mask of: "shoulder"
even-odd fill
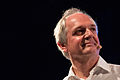
[[[67,76],[62,80],[68,80],[68,76]]]
[[[79,80],[79,78],[75,76],[68,76],[63,79],[64,80]]]
[[[112,72],[115,73],[120,74],[120,65],[114,64],[109,64],[110,67]]]
[[[109,62],[109,66],[112,68],[118,68],[119,70],[120,66],[120,65],[116,64],[110,64]]]

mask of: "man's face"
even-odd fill
[[[97,54],[98,56],[99,52],[98,45],[100,44],[99,41],[96,30],[96,24],[94,22],[91,18],[84,14],[78,13],[74,13],[76,14],[73,14],[66,18],[66,27],[68,32],[67,33],[67,45],[66,43],[67,52],[68,52],[70,56],[74,56],[89,55],[95,55]]]

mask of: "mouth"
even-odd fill
[[[89,42],[85,43],[81,43],[83,44],[81,45],[83,49],[86,47],[92,46],[96,46],[98,44],[96,43]]]

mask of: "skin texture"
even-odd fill
[[[72,68],[74,72],[79,78],[83,78],[86,79],[89,75],[90,70],[94,67],[99,58],[99,53],[100,49],[99,46],[100,44],[99,39],[97,35],[96,29],[96,25],[94,21],[87,15],[79,13],[75,13],[71,15],[66,18],[66,27],[68,31],[67,34],[67,44],[61,45],[59,43],[59,45],[63,51],[68,53],[69,55],[70,60],[72,64]]]

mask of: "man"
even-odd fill
[[[72,65],[69,72],[68,76],[67,76],[62,80],[120,80],[120,66],[118,65],[112,64],[108,64],[99,54],[101,48],[102,48],[99,41],[98,34],[98,29],[96,24],[94,20],[87,14],[76,8],[72,8],[70,9],[65,11],[64,15],[63,16],[58,23],[55,29],[54,30],[54,34],[56,41],[56,43],[58,47],[65,57],[70,60],[70,61]]]

